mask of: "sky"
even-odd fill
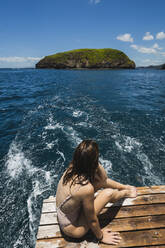
[[[0,68],[11,68],[34,67],[39,60],[45,56],[74,49],[87,48],[111,48],[120,50],[129,56],[130,59],[134,60],[137,66],[143,66],[160,64],[165,63],[165,0],[2,0],[0,10]]]

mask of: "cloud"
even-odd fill
[[[156,34],[156,39],[161,39],[159,40],[165,39],[165,33],[163,31]]]
[[[90,0],[90,3],[93,4],[97,4],[101,2],[101,0]]]
[[[24,62],[35,61],[35,62],[41,59],[42,58],[32,57],[18,57],[14,56],[16,57],[0,57],[0,61],[7,62],[13,62],[11,63],[15,62],[13,63],[17,62],[21,62],[19,63]]]
[[[164,48],[159,47],[159,46],[156,42],[152,47],[155,49],[162,50]]]
[[[116,38],[116,39],[126,42],[133,42],[133,37],[132,39],[131,34],[127,33],[126,33],[122,35],[118,35]]]
[[[148,47],[140,46],[133,44],[132,43],[131,47],[141,53],[151,54],[155,54],[158,53],[158,50],[162,50],[164,48],[159,47],[159,46],[156,42],[152,47]]]
[[[165,52],[161,52],[161,55],[165,56]]]
[[[156,48],[152,47],[148,48],[143,46],[133,45],[135,44],[131,45],[131,47],[141,53],[152,54],[153,54],[157,53]]]
[[[143,59],[139,60],[139,65],[142,66],[157,65],[163,64],[163,63],[162,59],[158,59],[153,58],[149,59]]]
[[[153,35],[150,34],[150,32],[146,32],[144,38],[143,36],[143,40],[153,40],[154,39]]]
[[[7,67],[5,68],[9,67],[14,68],[20,67],[18,68],[29,67],[34,67],[36,62],[37,62],[42,58],[38,57],[21,57],[16,56],[12,57],[0,57],[0,67]]]

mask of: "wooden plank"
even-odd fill
[[[138,196],[135,198],[129,198],[121,199],[121,200],[117,202],[112,204],[113,203],[109,203],[105,206],[107,207],[114,206],[121,206],[119,205],[126,206],[138,205],[145,204],[152,204],[161,203],[165,203],[165,194],[156,194],[154,195],[144,195]]]
[[[111,221],[110,220],[102,221],[102,227],[106,225],[107,226],[113,231],[129,231],[145,229],[161,228],[165,228],[165,215],[159,215],[157,216],[135,217],[131,218],[117,219],[115,219]],[[37,238],[39,239],[50,238],[54,238],[61,237],[60,230],[58,225],[46,225],[42,226],[39,226],[38,234]]]
[[[147,205],[142,205],[130,206],[114,207],[104,208],[102,212],[104,213],[100,215],[100,219],[104,219],[109,217],[112,218],[119,218],[136,217],[140,216],[157,215],[165,214],[165,204],[149,204]]]
[[[109,246],[102,244],[98,246],[106,248],[119,247],[132,247],[147,248],[151,247],[154,248],[158,248],[165,247],[165,185],[160,186],[144,187],[137,188],[138,192],[137,198],[127,198],[113,204],[109,202],[103,210],[109,210],[99,217],[102,225],[106,224],[114,231],[120,231],[123,239],[122,243],[118,246]],[[83,248],[87,247],[91,248],[90,243],[88,245],[82,242],[80,243],[74,243],[66,241],[62,238],[59,226],[57,222],[56,203],[56,197],[52,196],[43,201],[43,205],[41,218],[37,238],[38,239],[36,247],[37,248],[73,247],[78,248],[82,247]]]
[[[156,245],[144,246],[139,247],[141,248],[165,248],[164,244],[162,245]],[[110,248],[111,248],[111,247],[110,246]]]
[[[122,238],[122,242],[118,245],[115,247],[137,247],[141,248],[147,246],[147,247],[150,246],[152,247],[154,245],[158,246],[159,245],[163,245],[165,248],[165,229],[151,229],[153,230],[148,230],[129,232],[121,232],[120,234]],[[108,248],[108,246],[104,244],[100,244],[100,247],[103,248]]]
[[[85,247],[94,248],[99,248],[97,244],[95,244],[93,242],[92,246],[91,247],[82,244],[84,244],[87,242],[78,243],[72,242],[68,242],[62,238],[58,238],[60,239],[52,239],[42,240],[38,240],[35,248],[65,248],[63,247],[68,248],[87,248]],[[112,246],[108,247],[108,248],[112,248],[110,247]],[[93,247],[93,243],[94,245]]]
[[[46,213],[41,215],[40,224],[41,225],[47,225],[54,224],[58,224],[57,219],[57,213],[56,212],[54,213]]]
[[[165,215],[157,215],[155,216],[135,217],[131,218],[117,219],[115,219],[107,225],[109,226],[112,231],[128,231],[146,229],[161,228],[165,228]]]
[[[44,199],[44,201],[42,202],[47,203],[52,202],[56,202],[56,197],[52,196],[48,197],[50,198]]]
[[[119,201],[115,203],[109,203],[105,206],[107,207],[118,206],[130,206],[137,205],[150,204],[165,203],[165,194],[161,193],[163,194],[159,194],[151,195],[153,194],[148,195],[144,195],[138,196],[135,198],[128,198],[122,199]],[[53,198],[52,200],[51,198],[49,202],[49,200],[43,203],[43,212],[52,212],[56,211],[56,210]]]
[[[129,232],[121,232],[120,234],[122,238],[122,241],[119,245],[115,246],[100,244],[99,245],[100,248],[111,248],[116,247],[114,248],[125,247],[135,247],[143,248],[151,246],[152,247],[165,247],[165,229],[151,229],[153,230],[148,230]],[[65,247],[70,248],[68,247],[78,248],[83,247],[83,248],[87,247],[91,248],[98,247],[96,243],[89,243],[89,247],[87,244],[85,247],[85,242],[79,243],[68,242],[62,238],[57,238],[59,239],[50,239],[44,240],[42,239],[37,241],[37,243],[36,248],[53,248],[57,247],[61,248]]]
[[[59,225],[47,225],[43,226],[39,226],[38,230],[37,239],[43,239],[54,238],[61,237],[62,236],[60,230]]]
[[[150,194],[165,193],[165,187],[163,184],[162,186],[158,186],[144,187],[137,187],[138,195]]]
[[[112,207],[106,208],[104,208],[103,212],[108,212],[103,214],[106,216],[103,218],[107,218],[108,216],[112,216],[115,218],[122,218],[140,216],[153,215],[157,214],[162,215],[160,214],[165,214],[165,205],[163,204],[157,204],[151,205],[153,204],[149,204],[147,205],[126,206],[123,206],[120,208],[116,206],[117,207],[110,206]],[[54,224],[57,223],[57,215],[54,207],[54,203],[47,203],[43,204],[41,219],[42,221],[42,215],[48,213],[52,213],[53,218],[53,222]]]
[[[62,248],[67,246],[68,242],[67,242],[62,238],[58,238],[60,239],[52,239],[42,240],[38,240],[35,248]],[[73,245],[72,247],[74,247]]]
[[[147,188],[154,189],[162,189],[160,190],[165,189],[165,185],[153,185],[151,186],[147,186],[137,187],[137,189],[143,189],[141,190],[145,189],[149,189]]]
[[[61,239],[50,239],[46,240],[39,240],[37,243],[36,248],[102,248],[117,248],[121,246],[107,245],[102,244],[96,245],[98,244],[94,243],[91,242],[86,245],[86,243],[84,242],[79,243],[67,242],[65,240]],[[165,248],[164,244],[162,245],[157,245],[141,246],[138,248]]]
[[[142,205],[125,207],[121,207],[120,209],[117,207],[115,207],[107,208],[107,212],[104,212],[106,213],[100,215],[100,221],[102,221],[105,219],[111,219],[116,218],[114,219],[121,218],[136,217],[150,215],[150,216],[155,215],[160,215],[165,214],[165,204],[157,204],[153,205]],[[40,225],[47,225],[54,224],[58,224],[57,217],[57,213],[55,212],[45,213],[41,214]]]
[[[165,185],[159,185],[161,186],[157,186],[145,187],[147,186],[143,187],[137,187],[137,189],[140,195],[141,194],[152,194],[161,193],[165,193]],[[44,202],[54,202],[56,201],[56,197],[54,196],[49,196],[49,198],[45,199],[44,198]]]
[[[160,245],[165,245],[165,229],[154,229],[150,230],[147,230],[131,232],[121,232],[121,236],[123,240],[120,245],[119,247],[131,247],[136,245],[141,247],[142,246],[153,245],[157,245],[162,244]]]
[[[137,187],[138,193],[138,195],[151,194],[158,194],[156,193],[162,194],[160,193],[165,193],[165,185],[160,185],[162,186],[158,186],[144,187]],[[47,203],[56,202],[56,198],[57,197],[53,196],[48,197],[50,198],[44,199],[43,203]],[[97,194],[98,193],[94,194],[97,195]]]
[[[56,204],[53,202],[43,202],[42,211],[42,213],[52,212],[56,212]]]

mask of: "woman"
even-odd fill
[[[68,168],[64,173],[59,182],[57,189],[56,195],[57,215],[60,226],[64,233],[69,236],[75,238],[80,238],[87,233],[90,228],[98,240],[107,244],[118,244],[121,239],[119,233],[110,231],[110,229],[106,228],[101,229],[98,220],[97,216],[108,202],[114,202],[125,197],[137,197],[136,187],[121,184],[108,178],[106,172],[99,162],[99,152],[97,142],[90,140],[84,140],[79,144],[74,153],[73,159]],[[94,194],[98,189],[103,189],[95,198]]]

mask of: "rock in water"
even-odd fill
[[[79,69],[83,68],[92,69],[100,69],[105,68],[116,69],[118,68],[133,69],[135,68],[135,62],[129,59],[128,56],[121,51],[115,49],[107,48],[105,49],[78,49],[60,53],[57,53],[53,55],[47,56],[42,59],[36,64],[36,68],[45,68],[66,69],[72,69],[76,68]]]

